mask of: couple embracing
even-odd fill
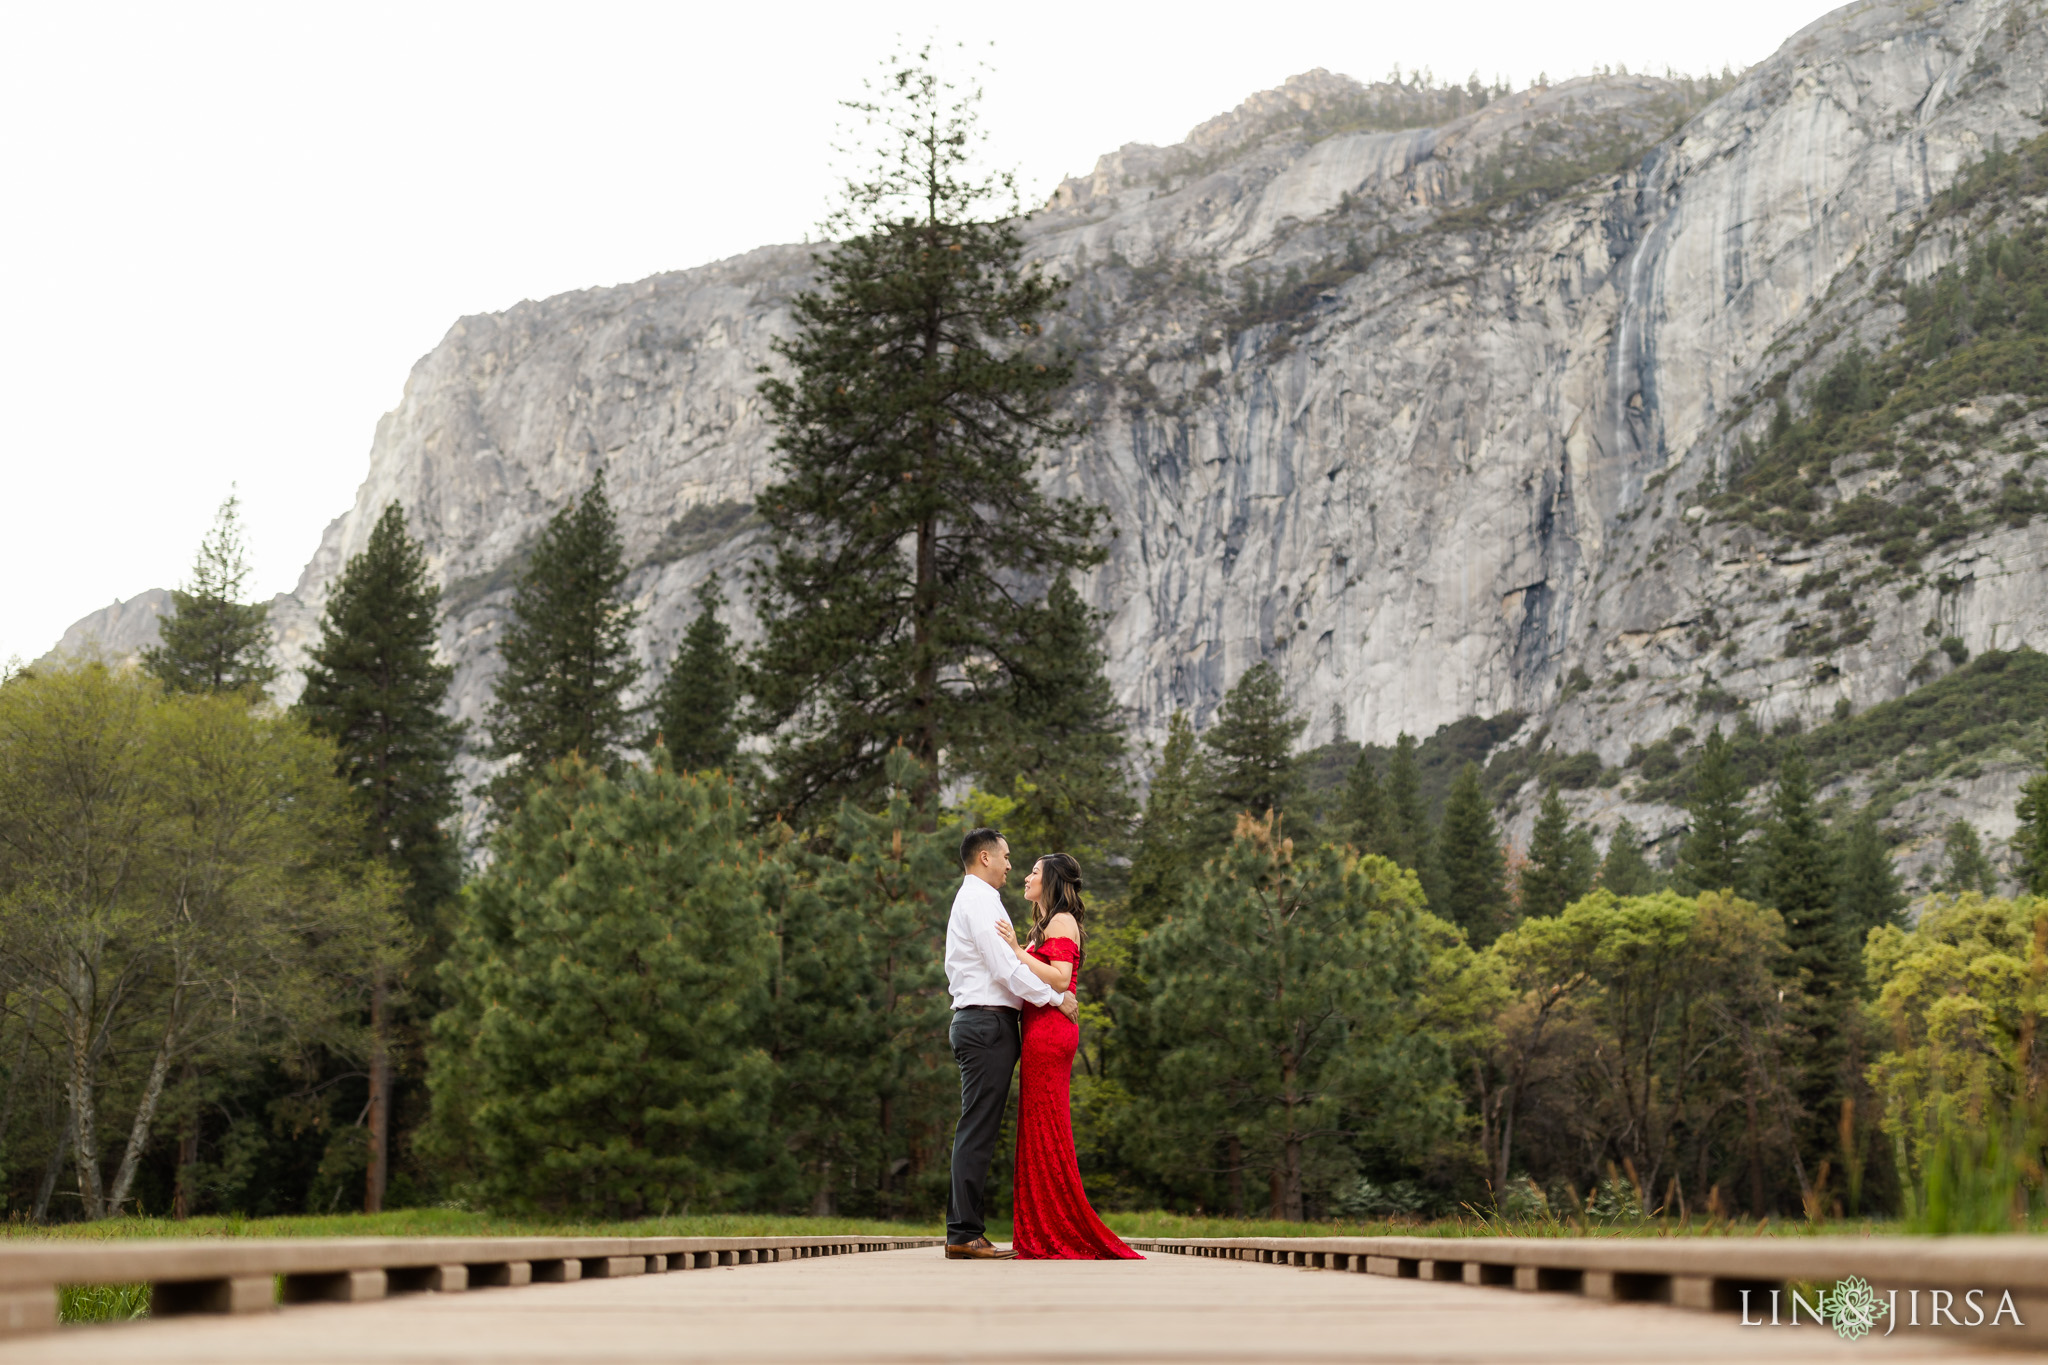
[[[1028,940],[1020,947],[999,893],[1011,869],[1008,844],[996,830],[981,827],[966,834],[960,851],[964,875],[949,918],[945,964],[953,1008],[950,1038],[961,1076],[961,1113],[953,1150],[945,1255],[952,1259],[1141,1259],[1094,1214],[1079,1177],[1068,1090],[1079,1037],[1074,986],[1085,955],[1080,867],[1067,853],[1051,853],[1036,861],[1023,886],[1034,915]],[[1019,1057],[1022,1071],[1013,1183],[1013,1250],[998,1249],[985,1237],[988,1175]]]

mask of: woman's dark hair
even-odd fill
[[[1082,895],[1083,880],[1079,864],[1072,856],[1064,853],[1050,853],[1039,858],[1037,867],[1041,880],[1041,897],[1035,909],[1030,941],[1033,946],[1042,946],[1046,927],[1054,916],[1064,911],[1075,919],[1078,956],[1074,967],[1077,975],[1085,958],[1085,907]]]

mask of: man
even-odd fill
[[[949,1033],[961,1078],[961,1113],[952,1154],[946,1252],[948,1259],[1006,1259],[1016,1252],[994,1247],[986,1237],[985,1199],[988,1174],[1021,1048],[1019,1008],[1022,1000],[1045,1006],[1057,1003],[1070,1018],[1079,1013],[1073,992],[1061,993],[1029,970],[997,933],[998,920],[1008,918],[999,894],[1011,867],[1007,842],[992,828],[977,828],[965,835],[960,852],[964,876],[950,914],[944,962],[954,1011]]]

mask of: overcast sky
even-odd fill
[[[353,502],[377,417],[397,403],[408,369],[461,315],[703,263],[769,242],[798,240],[821,217],[832,184],[829,146],[838,109],[900,35],[968,42],[994,64],[984,116],[995,158],[1018,169],[1033,201],[1125,141],[1170,143],[1251,93],[1318,66],[1370,80],[1400,66],[1525,84],[1609,65],[1701,72],[1756,62],[1833,5],[1810,0],[1675,5],[1616,0],[1438,0],[1434,3],[1124,4],[1114,0],[1007,7],[872,0],[864,4],[431,4],[101,5],[78,0],[9,0],[0,6],[0,265],[6,309],[0,343],[0,658],[39,656],[74,619],[117,598],[182,581],[213,510],[233,485],[244,500],[259,597],[290,589],[326,523]]]

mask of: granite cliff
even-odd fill
[[[1204,721],[1239,672],[1269,658],[1312,723],[1307,742],[1386,741],[1470,715],[1523,714],[1512,744],[1596,756],[1607,780],[1578,789],[1574,803],[1605,826],[1623,812],[1658,834],[1677,820],[1629,761],[1726,711],[1768,727],[1815,726],[1905,694],[1929,679],[1929,614],[1968,651],[2048,644],[2048,523],[1988,518],[1902,567],[1825,516],[1857,495],[1903,504],[1932,482],[1998,484],[2048,432],[2048,406],[1998,391],[1942,396],[1932,473],[1843,462],[1814,484],[1804,532],[1731,496],[1783,402],[1793,418],[1850,347],[1881,353],[1905,320],[1899,289],[1932,279],[1992,227],[2025,224],[2043,205],[2011,195],[1976,217],[1944,210],[1948,190],[1991,152],[2038,139],[2048,107],[2048,12],[2039,0],[1865,0],[1822,18],[1730,85],[1607,74],[1514,93],[1369,86],[1316,70],[1163,147],[1127,145],[1063,185],[1027,227],[1032,248],[1075,284],[1059,331],[1080,355],[1086,435],[1046,458],[1048,481],[1108,505],[1118,536],[1086,590],[1109,617],[1111,675],[1139,733],[1156,739],[1177,707]],[[770,477],[769,431],[754,383],[808,270],[809,249],[779,245],[704,267],[462,319],[410,373],[400,405],[378,423],[364,485],[273,616],[287,669],[301,663],[331,581],[391,499],[402,502],[448,592],[444,637],[464,718],[482,716],[513,576],[537,528],[602,469],[620,510],[650,668],[667,659],[704,574],[731,571],[759,545],[751,502]],[[2017,750],[1955,783],[1936,776],[1897,800],[1910,870],[1935,826],[1956,812],[2008,831]],[[1854,623],[1812,650],[1821,592],[1855,582]]]

